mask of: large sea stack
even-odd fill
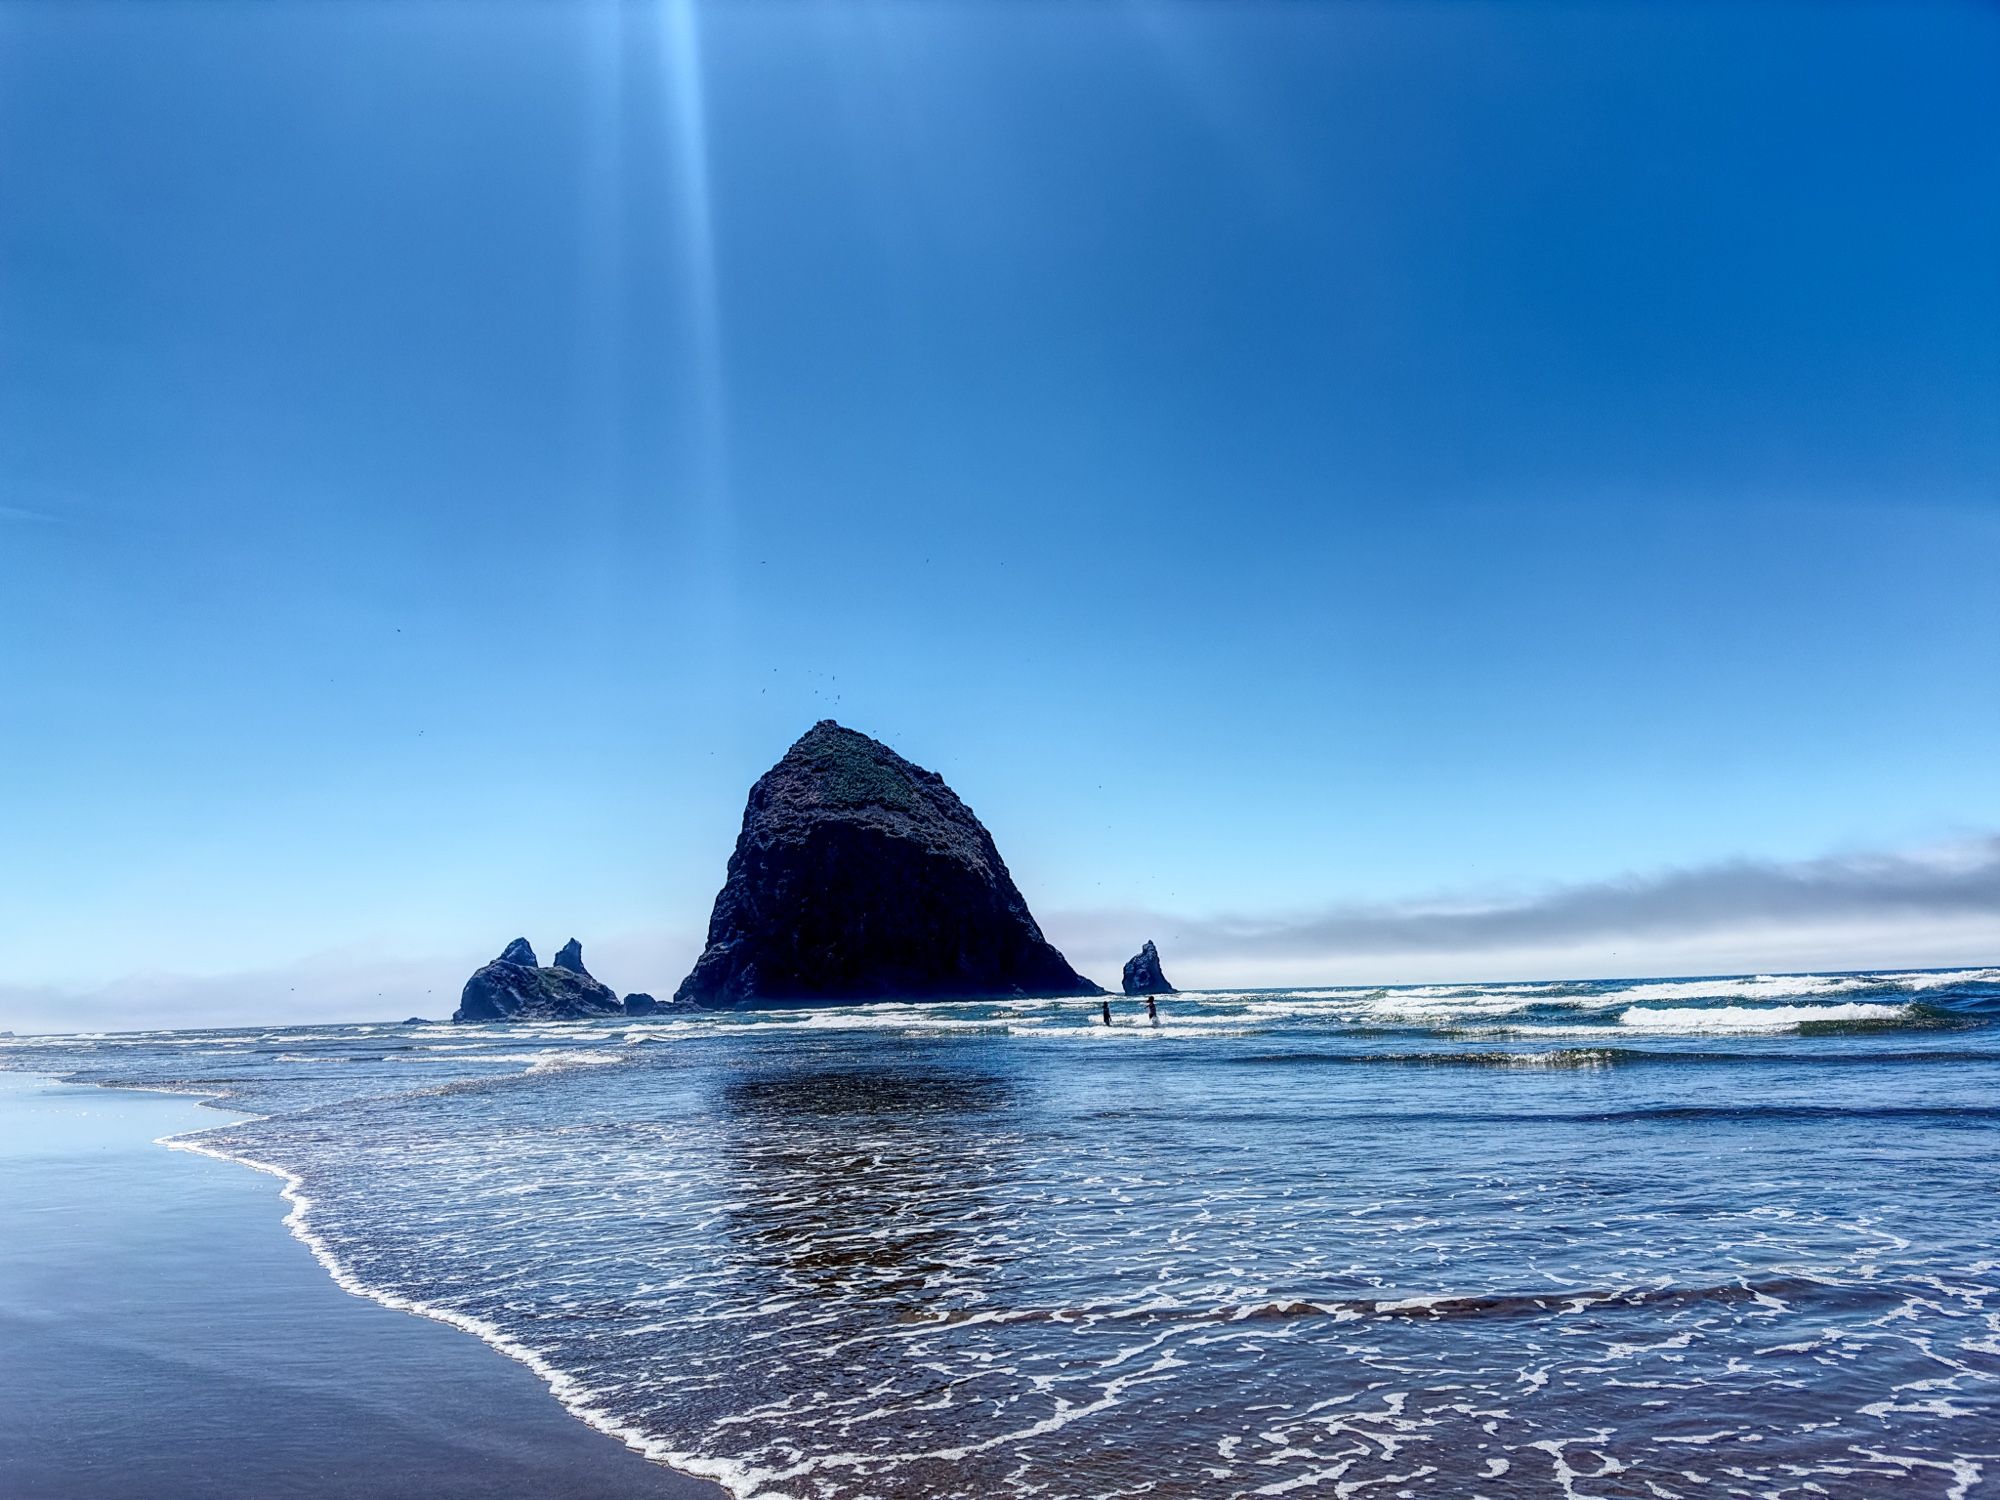
[[[465,984],[454,1022],[585,1019],[625,1013],[616,993],[589,975],[583,965],[580,944],[573,938],[558,955],[554,966],[539,967],[532,947],[523,937],[510,943],[499,958],[478,969]]]
[[[742,829],[713,910],[705,950],[676,993],[676,1001],[727,1007],[884,999],[1094,995],[1102,993],[1045,940],[984,827],[938,775],[913,764],[865,735],[826,719],[809,730],[750,791]]]
[[[1140,952],[1126,962],[1123,969],[1122,986],[1124,993],[1129,996],[1171,994],[1176,992],[1165,978],[1155,943],[1149,939],[1144,944]]]

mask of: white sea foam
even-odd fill
[[[624,1064],[631,1060],[626,1054],[583,1053],[549,1050],[536,1055],[527,1070],[528,1074],[542,1074],[581,1067]]]
[[[1671,1000],[1728,999],[1750,1000],[1800,998],[1834,995],[1881,987],[1881,981],[1870,975],[1758,975],[1686,980],[1648,981],[1603,993],[1602,998],[1608,1004]]]
[[[2000,984],[2000,967],[1951,971],[1894,973],[1877,976],[1882,980],[1916,991],[1923,991],[1976,983],[1985,984]]]
[[[1004,1028],[1009,1036],[1088,1043],[1106,1043],[1180,1040],[1187,1042],[1254,1034],[1255,1028],[1244,1024],[1243,1017],[1224,1017],[1198,1023],[1162,1020],[1158,1025],[1148,1024],[1145,1019],[1127,1016],[1118,1019],[1109,1027],[1093,1020],[1091,1024],[1059,1026],[1016,1024]]]
[[[1907,1018],[1912,1012],[1911,1005],[1851,1002],[1834,1004],[1769,1006],[1669,1007],[1632,1006],[1618,1016],[1618,1024],[1625,1028],[1665,1034],[1750,1034],[1792,1031],[1809,1022],[1893,1022]]]

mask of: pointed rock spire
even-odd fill
[[[1164,977],[1156,944],[1149,938],[1138,954],[1124,964],[1122,985],[1125,995],[1171,994],[1176,992]]]
[[[553,966],[578,975],[589,977],[583,962],[581,945],[579,939],[571,938],[560,950],[553,959]]]

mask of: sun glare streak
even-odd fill
[[[718,566],[726,560],[729,515],[726,463],[726,420],[721,323],[708,118],[699,15],[694,0],[662,0],[661,27],[664,102],[673,181],[674,226],[680,256],[688,334],[686,366],[689,379],[692,452],[689,465],[700,522],[704,562]],[[713,580],[720,567],[706,568]]]
[[[1234,71],[1209,30],[1214,14],[1206,7],[1195,7],[1172,0],[1128,0],[1125,10],[1139,38],[1155,60],[1161,76],[1190,113],[1227,146],[1239,168],[1270,205],[1297,202],[1308,190],[1308,180],[1284,149],[1282,136],[1261,121],[1255,93]]]
[[[577,352],[585,404],[582,418],[597,534],[605,547],[615,544],[626,483],[626,327],[628,320],[626,236],[624,125],[627,102],[624,84],[627,37],[623,7],[613,4],[592,11],[583,39],[590,86],[585,94],[581,199],[582,308]]]

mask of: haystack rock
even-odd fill
[[[1157,948],[1152,940],[1147,940],[1139,953],[1124,964],[1122,985],[1124,993],[1129,996],[1167,994],[1177,993],[1164,977]]]
[[[711,917],[707,946],[676,994],[675,1001],[725,1007],[887,999],[1096,995],[1103,990],[1074,971],[1038,928],[986,829],[937,774],[918,767],[871,738],[826,719],[813,727],[752,787],[740,835]]]
[[[454,1021],[464,1022],[585,1019],[625,1013],[616,993],[590,976],[583,966],[580,945],[573,938],[558,956],[556,966],[538,967],[535,954],[525,939],[515,939],[499,957],[476,971],[465,985]]]

